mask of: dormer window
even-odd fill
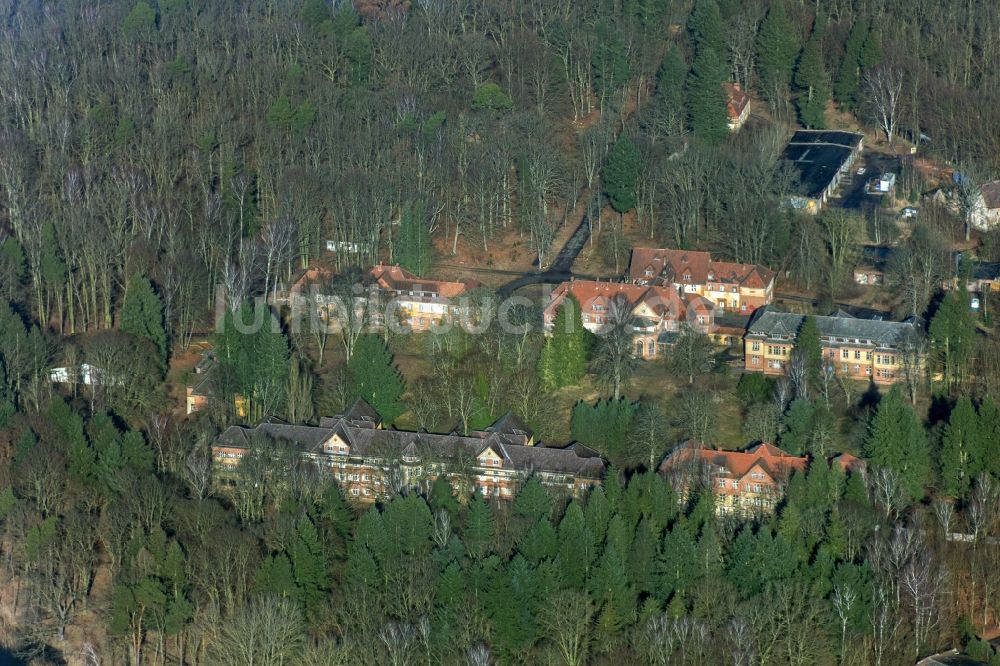
[[[691,274],[689,273],[684,273],[683,278],[684,281],[689,282],[691,279]]]

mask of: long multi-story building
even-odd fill
[[[560,284],[552,293],[543,313],[545,330],[551,331],[558,308],[571,294],[580,305],[582,326],[593,333],[600,333],[613,323],[616,308],[624,308],[632,319],[633,342],[636,357],[648,359],[654,358],[669,345],[683,323],[687,323],[693,328],[705,333],[712,330],[714,322],[714,309],[711,302],[697,294],[684,295],[671,286],[642,285],[625,282],[606,282],[586,280],[573,280]]]
[[[629,274],[630,279],[638,284],[664,285],[671,286],[679,292],[689,296],[694,294],[707,298],[719,311],[740,314],[748,314],[772,302],[775,277],[774,272],[762,266],[727,262],[713,261],[709,252],[655,248],[635,248],[632,252]]]
[[[523,481],[533,474],[545,485],[576,495],[602,482],[606,464],[595,450],[576,444],[561,449],[536,444],[531,432],[514,417],[507,415],[485,430],[464,435],[401,431],[383,428],[380,416],[369,404],[360,399],[345,414],[322,418],[317,426],[293,425],[270,419],[251,427],[233,426],[223,432],[212,447],[213,459],[222,481],[231,480],[241,461],[256,446],[272,447],[279,444],[290,447],[302,461],[313,464],[340,485],[348,498],[363,502],[372,502],[409,489],[428,490],[435,479],[442,475],[446,476],[458,493],[478,492],[487,498],[512,499]]]
[[[870,380],[878,384],[891,384],[904,379],[904,363],[918,363],[919,359],[907,358],[914,355],[915,342],[922,334],[915,318],[899,322],[855,318],[843,311],[833,316],[815,316],[820,336],[823,362],[837,374],[860,380]],[[771,306],[758,311],[751,321],[744,339],[744,367],[748,371],[774,375],[787,375],[798,333],[806,315],[775,311]]]

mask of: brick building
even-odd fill
[[[734,514],[746,515],[771,512],[784,495],[786,484],[794,472],[806,472],[810,463],[807,457],[794,456],[769,443],[758,444],[744,451],[726,451],[709,448],[690,439],[670,453],[660,465],[659,472],[684,494],[685,490],[696,484],[705,484],[714,491],[716,513],[721,515]],[[865,462],[849,454],[841,454],[831,459],[829,463],[847,473],[864,472]]]
[[[536,445],[531,432],[509,414],[490,427],[467,435],[399,431],[382,428],[380,416],[366,402],[359,400],[345,414],[321,419],[318,426],[292,425],[271,419],[252,427],[232,426],[223,432],[212,447],[213,459],[222,481],[230,480],[241,460],[255,446],[273,446],[277,443],[289,446],[303,462],[311,463],[334,479],[343,489],[348,498],[364,502],[372,502],[408,489],[428,490],[438,476],[445,474],[459,493],[478,491],[486,497],[512,499],[525,479],[534,473],[544,485],[577,495],[602,482],[606,465],[597,452],[581,445],[558,448]]]
[[[545,330],[550,331],[554,323],[557,309],[571,293],[580,304],[582,326],[593,333],[601,333],[613,320],[613,311],[623,306],[634,319],[632,327],[635,355],[640,358],[650,359],[659,355],[685,322],[697,330],[707,333],[714,328],[714,309],[710,301],[694,293],[685,295],[670,286],[647,285],[583,280],[572,280],[561,284],[554,290],[543,312]]]
[[[772,302],[775,277],[774,272],[762,266],[729,262],[713,261],[709,252],[654,248],[634,248],[632,253],[629,271],[630,279],[639,284],[670,286],[687,296],[696,294],[705,298],[721,311],[739,314],[748,314]]]

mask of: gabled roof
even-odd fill
[[[526,435],[530,436],[532,433],[531,429],[527,426],[516,416],[511,412],[507,412],[493,423],[492,425],[486,428],[486,432],[499,433],[513,435]]]
[[[754,468],[759,467],[773,478],[780,478],[788,475],[794,471],[804,471],[808,465],[808,458],[791,455],[772,444],[764,443],[756,445],[745,451],[728,451],[711,449],[696,441],[689,440],[670,453],[661,464],[659,472],[664,473],[685,464],[702,463],[710,465],[717,471],[734,478],[742,478]]]
[[[382,290],[393,292],[405,292],[416,291],[425,292],[441,298],[453,298],[460,295],[470,288],[470,284],[463,282],[455,282],[425,279],[415,275],[398,266],[383,265],[379,264],[371,269],[370,274]]]
[[[728,115],[731,121],[738,120],[743,111],[749,103],[749,96],[742,88],[739,83],[727,83],[722,84],[727,94],[727,109]]]
[[[371,421],[377,423],[381,423],[381,417],[377,411],[366,401],[362,398],[358,398],[343,416],[344,419],[351,422],[362,421]]]
[[[633,248],[629,272],[630,277],[635,280],[654,280],[661,276],[668,282],[679,284],[699,284],[716,283],[742,286],[747,288],[760,289],[766,288],[774,280],[774,272],[762,266],[712,260],[709,252],[661,248]],[[653,276],[645,274],[651,271]]]
[[[833,456],[830,460],[831,465],[836,464],[842,471],[852,473],[856,471],[864,472],[866,468],[866,462],[860,458],[848,453],[843,453]]]
[[[868,340],[883,346],[893,346],[899,344],[908,336],[919,332],[915,322],[911,320],[896,322],[856,318],[852,316],[814,316],[821,337]],[[763,337],[786,336],[795,336],[806,316],[801,314],[781,312],[768,305],[758,310],[748,328],[747,335]]]
[[[237,448],[249,448],[252,437],[258,435],[271,439],[289,442],[302,452],[319,454],[323,443],[335,434],[349,443],[351,457],[378,458],[390,461],[404,457],[451,462],[458,460],[473,460],[488,447],[504,459],[506,464],[520,471],[565,474],[597,479],[603,476],[605,465],[602,459],[587,447],[557,448],[524,445],[524,435],[493,432],[469,435],[420,433],[355,426],[342,417],[321,419],[321,426],[304,426],[264,422],[253,427],[231,426],[219,436],[216,445]]]
[[[593,314],[595,305],[600,305],[620,299],[624,301],[631,311],[641,304],[649,307],[659,318],[667,317],[671,319],[682,319],[688,307],[682,295],[671,286],[643,285],[621,282],[606,282],[587,280],[571,280],[560,284],[551,294],[550,300],[544,309],[547,315],[552,315],[570,293],[580,302],[583,314]],[[691,296],[696,299],[701,297]]]

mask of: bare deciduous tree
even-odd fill
[[[891,65],[883,64],[866,72],[863,77],[862,84],[863,95],[871,118],[885,134],[890,147],[893,143],[899,119],[903,84],[903,73],[901,68]]]

